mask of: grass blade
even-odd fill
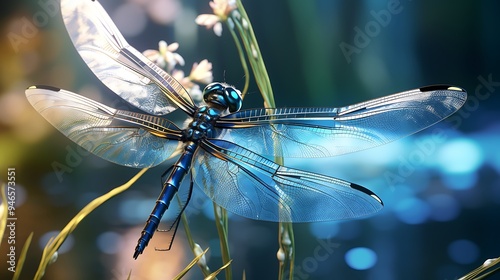
[[[33,233],[32,231],[26,240],[24,244],[20,255],[19,254],[19,259],[17,265],[16,270],[14,274],[12,279],[15,280],[19,279],[24,263],[26,259],[28,249],[31,243],[32,237],[33,237]]]
[[[208,247],[207,249],[200,254],[195,257],[180,273],[173,278],[174,280],[178,280],[180,279],[187,274],[187,273],[193,266],[197,264],[200,259],[204,256],[209,249]]]
[[[59,248],[70,234],[73,232],[81,221],[94,210],[108,200],[126,190],[142,176],[147,170],[147,168],[145,168],[140,171],[132,178],[126,183],[120,186],[113,189],[107,193],[95,199],[85,206],[63,229],[55,238],[51,238],[45,247],[43,251],[41,260],[37,271],[34,279],[41,279],[45,273],[46,268],[51,262],[52,258],[56,253]]]

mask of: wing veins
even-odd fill
[[[291,221],[296,222],[319,221],[357,217],[363,216],[379,211],[382,205],[380,198],[368,190],[360,186],[355,188],[351,183],[335,178],[281,166],[235,144],[222,140],[212,139],[202,143],[203,150],[209,153],[209,157],[216,158],[233,166],[238,173],[220,170],[223,166],[213,160],[203,161],[205,167],[209,168],[208,172],[219,174],[214,177],[210,176],[209,182],[220,180],[219,175],[226,179],[231,178],[230,189],[209,195],[212,199],[221,203],[228,208],[250,218],[274,221]],[[306,213],[305,206],[316,207],[311,205],[317,198],[320,205],[337,207],[330,209],[325,209],[321,211],[333,211],[332,214],[321,213],[317,214]],[[249,201],[254,207],[252,211],[240,209],[242,201]],[[252,188],[251,185],[239,185],[245,182],[255,184],[255,192],[246,188]],[[216,165],[217,170],[209,170],[212,164]],[[209,194],[207,186],[204,182],[205,192]],[[241,203],[236,205],[233,199],[237,199]],[[250,167],[255,170],[251,170],[245,167]],[[231,197],[222,197],[230,194]]]

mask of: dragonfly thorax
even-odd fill
[[[213,127],[214,122],[217,120],[221,113],[219,109],[208,106],[200,106],[193,116],[193,121],[189,124],[185,135],[187,139],[192,141],[196,141],[202,138],[213,137],[214,130]]]
[[[214,137],[215,130],[213,128],[215,122],[220,116],[226,114],[228,110],[230,113],[237,112],[242,107],[242,102],[241,93],[236,89],[228,85],[221,83],[211,83],[205,87],[203,94],[204,100],[207,105],[199,107],[193,116],[193,120],[189,125],[188,129],[185,132],[185,136],[188,140],[195,141],[208,137]]]

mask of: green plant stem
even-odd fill
[[[20,279],[20,275],[23,268],[24,263],[26,259],[27,253],[32,240],[33,234],[33,232],[31,232],[24,244],[20,256],[19,254],[19,258],[15,272],[13,276],[12,280],[15,280]]]
[[[495,274],[500,273],[500,257],[494,259],[490,259],[489,262],[483,264],[462,277],[458,279],[460,280],[478,280],[489,279],[489,277]]]
[[[219,237],[222,257],[223,265],[227,264],[227,263],[231,262],[228,241],[228,218],[226,209],[223,208],[214,203],[213,202],[214,208],[215,220],[218,233]],[[230,265],[225,270],[226,279],[232,279],[232,270]]]
[[[178,280],[185,276],[196,263],[198,263],[201,258],[205,255],[208,250],[208,247],[203,253],[197,256],[180,272],[177,276],[172,279],[174,280]],[[209,277],[210,275],[206,276]]]
[[[292,223],[280,222],[279,229],[279,240],[280,250],[284,253],[284,257],[285,257],[284,261],[280,262],[279,273],[279,279],[285,279],[286,271],[288,265],[289,275],[289,279],[291,280],[293,279],[294,259],[295,254],[294,249],[294,237]]]
[[[5,231],[7,223],[8,211],[8,206],[7,201],[5,187],[7,186],[3,183],[0,188],[0,192],[1,200],[0,209],[1,213],[0,220],[0,245],[1,245]]]
[[[187,218],[184,212],[181,214],[181,218],[189,245],[195,257],[196,257],[195,244],[194,240],[192,237],[191,231],[188,222]],[[205,277],[207,277],[212,274],[208,266],[202,265],[199,262],[198,265],[202,272]]]
[[[237,0],[237,10],[239,13],[232,12],[231,17],[243,43],[243,45],[255,77],[256,82],[264,99],[265,105],[271,108],[275,107],[274,97],[270,81],[260,50],[247,14],[240,0]]]
[[[257,84],[264,100],[264,104],[265,108],[276,108],[272,87],[270,80],[251,24],[247,14],[240,0],[236,0],[238,12],[231,13],[231,18],[238,35],[242,42],[245,50],[246,55],[250,63]],[[284,254],[285,260],[280,262],[279,279],[284,279],[287,266],[289,270],[290,279],[293,279],[293,271],[295,254],[294,249],[294,237],[292,223],[285,223],[279,222],[279,243],[280,249]],[[276,155],[275,162],[284,166],[284,159]],[[239,43],[238,36],[233,35],[232,29],[230,28],[233,38],[239,47]],[[240,60],[245,61],[241,58],[242,54],[241,47],[237,48],[240,53]],[[273,143],[276,146],[281,145],[277,142]],[[244,69],[247,65],[242,63]],[[279,147],[275,147],[275,150],[279,150]]]
[[[223,270],[230,266],[232,262],[232,260],[230,260],[230,261],[226,263],[216,271],[204,279],[204,280],[208,280],[217,279],[216,276]]]
[[[235,43],[239,56],[240,60],[244,73],[245,80],[245,84],[243,89],[241,92],[242,98],[243,100],[245,96],[248,91],[250,80],[250,74],[246,60],[241,44],[234,30],[230,25],[229,29]]]

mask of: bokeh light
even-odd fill
[[[430,214],[431,210],[428,204],[424,201],[418,198],[414,197],[406,198],[398,202],[394,208],[397,217],[403,222],[409,224],[420,224],[425,222],[428,218]]]
[[[312,223],[308,226],[311,232],[316,238],[325,239],[331,238],[335,236],[339,231],[340,229],[339,222],[338,222],[332,221],[334,222],[328,222]]]
[[[469,240],[465,239],[460,239],[452,242],[448,247],[448,254],[450,258],[454,261],[459,264],[470,264],[476,261],[479,255],[479,249],[477,245],[473,242]]]
[[[134,3],[126,2],[119,6],[111,15],[113,20],[124,36],[136,36],[140,34],[145,30],[147,23],[147,17],[146,13],[142,7]]]
[[[119,205],[118,208],[119,217],[121,218],[122,222],[132,225],[139,223],[144,222],[144,217],[148,215],[148,214],[153,208],[155,204],[156,200],[151,198],[150,199],[138,198],[131,198],[126,200],[122,200]]]
[[[475,172],[484,161],[484,156],[480,148],[475,141],[467,138],[456,138],[446,142],[440,150],[437,155],[440,167],[444,173],[451,173],[455,174],[460,173],[468,173]]]
[[[104,232],[98,236],[96,240],[97,246],[101,251],[107,254],[114,254],[118,252],[122,249],[121,242],[121,235],[115,232],[109,231],[108,232]]]
[[[146,8],[152,20],[160,24],[166,25],[171,23],[178,17],[181,12],[181,4],[179,0],[154,0],[148,2]]]
[[[377,254],[372,250],[368,248],[364,247],[358,247],[349,250],[345,255],[345,261],[351,268],[359,270],[364,270],[372,268],[376,264],[377,260]]]
[[[63,254],[69,251],[73,248],[75,242],[74,238],[72,234],[69,234],[63,243],[59,248],[58,251],[57,249],[58,254]],[[41,249],[45,248],[45,247],[50,239],[55,237],[61,232],[59,231],[49,231],[42,235],[39,239],[39,240],[38,244]]]
[[[472,188],[476,183],[478,179],[478,176],[476,172],[469,172],[465,173],[442,173],[441,175],[443,183],[446,187],[452,190],[464,190]]]
[[[430,218],[436,221],[442,221],[440,222],[450,221],[454,219],[459,215],[460,211],[460,205],[458,201],[452,196],[447,194],[437,194],[430,196],[426,199],[431,208]]]

